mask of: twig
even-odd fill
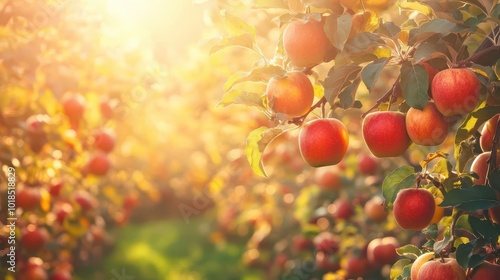
[[[380,98],[376,101],[376,104],[367,111],[360,116],[363,118],[372,111],[376,108],[380,106],[383,102],[389,101],[391,100],[391,96],[394,94],[396,88],[399,84],[399,75],[398,77],[390,89]]]
[[[303,122],[304,122],[306,118],[313,110],[322,106],[327,102],[326,97],[323,96],[320,100],[311,107],[308,112],[301,116],[300,117],[296,117],[288,121],[288,123],[292,123],[298,126],[301,126]]]
[[[482,60],[481,59],[487,58],[492,60],[491,61],[495,62],[497,61],[492,58],[491,57],[492,53],[496,52],[500,52],[500,45],[494,45],[486,48],[480,51],[475,53],[468,58],[457,63],[458,66],[470,66],[470,64],[475,63]]]

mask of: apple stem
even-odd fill
[[[326,97],[323,96],[320,100],[311,107],[308,112],[303,115],[299,117],[294,118],[288,121],[288,123],[292,124],[292,123],[298,126],[301,126],[307,117],[311,112],[317,108],[322,107],[324,112],[324,106],[326,103],[327,102]]]
[[[396,80],[392,86],[382,97],[378,99],[373,107],[372,107],[367,111],[360,116],[363,118],[372,111],[376,108],[380,106],[383,102],[389,101],[389,108],[388,106],[389,109],[392,101],[393,101],[396,88],[399,84],[399,80],[400,76],[398,76]]]
[[[492,148],[489,159],[488,160],[488,168],[486,174],[485,185],[489,185],[488,175],[496,168],[497,164],[496,159],[497,159],[497,155],[498,143],[500,139],[500,118],[497,122],[497,123],[493,140],[492,144]]]

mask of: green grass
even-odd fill
[[[178,279],[193,280],[218,279],[233,280],[242,279],[246,280],[261,279],[263,278],[254,271],[247,270],[241,262],[241,257],[245,250],[244,244],[237,245],[228,243],[219,247],[209,241],[209,227],[201,221],[193,221],[187,224],[182,221],[175,221],[169,220],[143,224],[130,224],[119,230],[116,246],[111,254],[106,256],[100,267],[77,272],[78,279],[96,279],[96,271],[106,279],[114,279],[111,271],[115,270],[120,274],[123,270],[127,275],[135,276],[135,280],[149,279],[160,280],[173,280]]]

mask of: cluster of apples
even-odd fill
[[[371,112],[364,118],[362,129],[364,141],[374,156],[381,157],[394,157],[402,155],[412,143],[428,146],[440,145],[447,137],[452,117],[469,113],[475,109],[479,101],[480,95],[480,83],[474,72],[467,68],[447,69],[438,71],[425,62],[421,64],[427,69],[429,81],[429,101],[422,109],[410,108],[407,113],[388,111]],[[299,148],[304,159],[311,167],[317,167],[336,164],[340,162],[346,153],[349,142],[349,135],[345,126],[339,120],[331,118],[311,120],[301,127],[299,139]],[[325,61],[335,50],[324,30],[324,18],[317,19],[312,16],[304,20],[295,20],[289,23],[283,32],[283,46],[289,60],[295,66],[305,68],[311,68]],[[271,78],[267,84],[266,93],[268,105],[276,114],[286,115],[291,118],[307,116],[312,106],[314,99],[314,88],[308,76],[302,72],[293,70],[283,76]]]

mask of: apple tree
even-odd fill
[[[355,197],[352,192],[365,190],[371,182],[355,180],[358,175],[368,176],[359,165],[358,174],[348,174],[353,154],[367,152],[373,154],[362,161],[365,169],[383,166],[378,172],[386,176],[376,185],[383,204],[358,202],[360,207],[370,207],[363,215],[384,216],[384,211],[376,215],[373,207],[379,206],[390,213],[394,227],[390,227],[389,235],[398,236],[397,241],[376,241],[397,251],[399,258],[388,257],[385,263],[393,266],[388,270],[379,270],[377,275],[398,279],[431,279],[432,275],[449,273],[451,279],[491,279],[499,270],[500,174],[498,154],[500,133],[500,97],[499,93],[500,65],[500,4],[495,1],[470,0],[428,1],[424,0],[406,1],[281,0],[267,1],[255,0],[237,4],[226,1],[217,1],[221,13],[214,18],[222,33],[210,42],[212,54],[223,52],[229,47],[243,48],[254,55],[253,65],[227,77],[220,106],[245,105],[253,112],[257,111],[269,121],[248,134],[245,151],[249,164],[255,173],[271,180],[283,175],[279,168],[289,166],[301,156],[307,165],[318,170],[297,169],[295,182],[301,193],[295,204],[306,203],[314,195],[307,184],[320,170],[330,168],[365,186],[351,191],[348,201]],[[368,259],[384,259],[381,253],[375,253],[375,247],[340,246],[339,236],[347,237],[350,227],[330,226],[320,218],[312,222],[322,228],[314,234],[315,252],[314,268],[322,266],[325,279],[340,275],[348,277],[367,276],[375,265]],[[341,198],[323,197],[331,203],[328,208],[338,222],[356,212]],[[293,279],[307,279],[316,273],[305,264],[295,263],[289,275]],[[296,152],[292,154],[277,153],[283,141]],[[330,261],[339,250],[350,257],[339,262]],[[280,162],[267,159],[269,154],[287,158]],[[306,238],[295,243],[300,248],[308,248]],[[308,232],[308,223],[299,225],[303,231]],[[363,230],[357,229],[353,236],[363,235]],[[331,175],[331,183],[340,180]],[[377,227],[382,234],[388,228]],[[356,224],[360,227],[370,227],[365,224]]]

